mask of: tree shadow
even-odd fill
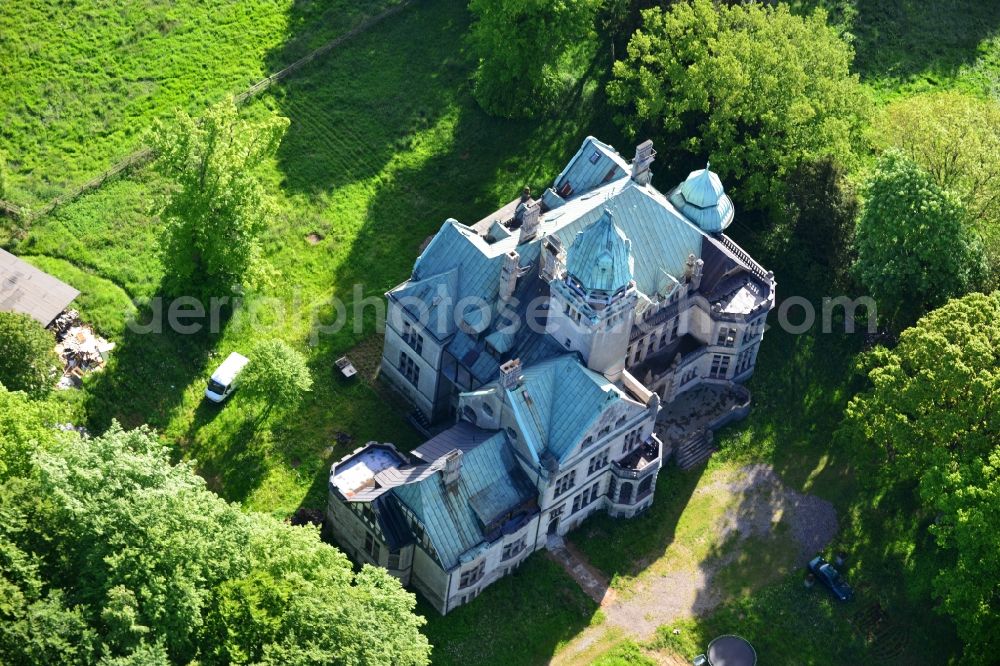
[[[410,147],[413,135],[433,125],[454,104],[454,93],[466,69],[462,47],[456,44],[465,28],[465,9],[456,3],[430,2],[408,7],[356,36],[272,88],[270,95],[278,111],[292,121],[276,156],[283,176],[282,186],[286,193],[319,196],[380,174],[397,153]],[[366,2],[372,15],[386,2]],[[296,2],[291,11],[294,17],[300,7],[312,7],[310,2]],[[290,22],[297,25],[301,19],[293,18]],[[284,61],[286,55],[274,56]]]
[[[128,429],[146,424],[161,430],[167,426],[174,411],[182,402],[184,388],[205,372],[210,356],[218,337],[206,330],[187,335],[175,332],[167,325],[165,312],[161,329],[148,332],[140,332],[127,325],[111,355],[108,365],[103,371],[89,375],[86,380],[86,408],[89,428],[95,432],[102,432],[115,419]],[[136,317],[137,322],[150,322],[152,315],[150,308],[146,306]]]
[[[934,0],[922,2],[915,0],[859,0],[853,3],[836,0],[806,0],[800,4],[806,9],[824,5],[831,13],[831,20],[844,26],[853,35],[856,54],[855,67],[864,79],[891,79],[904,81],[926,78],[930,81],[952,78],[962,66],[973,64],[979,55],[978,49],[980,42],[994,34],[1000,24],[1000,4],[975,0]]]
[[[346,33],[364,19],[377,14],[388,7],[399,4],[399,0],[294,0],[286,15],[287,40],[266,55],[266,71],[277,72],[303,57],[325,43]]]

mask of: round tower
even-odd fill
[[[718,175],[710,170],[707,163],[705,169],[692,171],[684,182],[674,189],[669,196],[669,200],[682,215],[708,233],[721,233],[730,225],[734,217],[734,208],[731,200],[725,192]]]

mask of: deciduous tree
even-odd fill
[[[266,406],[262,419],[276,406],[287,409],[296,406],[306,392],[312,389],[312,379],[305,356],[281,340],[273,339],[258,343],[249,356],[250,361],[243,373],[242,390],[245,395],[264,401]]]
[[[255,174],[259,163],[274,154],[288,124],[287,119],[274,116],[254,121],[241,118],[235,106],[230,102],[214,106],[197,120],[180,111],[171,123],[159,123],[152,134],[152,144],[157,156],[156,164],[160,171],[175,181],[176,187],[163,213],[166,225],[161,247],[166,273],[166,289],[174,295],[229,296],[236,285],[254,287],[265,281],[267,270],[262,254],[260,238],[273,211],[273,203]]]
[[[12,391],[23,391],[35,397],[43,396],[49,392],[55,383],[55,376],[60,362],[54,351],[55,343],[54,336],[30,316],[24,314],[11,312],[0,312],[0,384]]]
[[[921,315],[978,285],[985,273],[981,249],[976,238],[970,234],[965,224],[965,209],[956,195],[939,187],[928,174],[906,156],[896,152],[889,152],[880,159],[864,190],[865,203],[856,230],[857,259],[855,269],[858,279],[875,299],[880,313],[897,329],[910,325]]]
[[[626,58],[615,63],[608,90],[611,103],[622,108],[617,120],[632,136],[644,131],[665,134],[664,146],[674,146],[702,158],[710,155],[712,165],[723,178],[734,178],[739,187],[733,191],[745,204],[780,204],[787,174],[802,160],[833,154],[849,165],[856,148],[861,144],[870,106],[856,75],[850,73],[853,51],[826,23],[826,14],[820,9],[805,17],[792,14],[786,5],[739,4],[731,6],[709,0],[692,0],[675,3],[668,9],[650,9],[643,12],[643,25],[630,39]]]
[[[320,540],[317,528],[292,527],[263,514],[248,513],[211,493],[189,463],[170,464],[168,449],[155,433],[145,428],[127,432],[116,425],[101,437],[87,438],[70,433],[35,456],[36,468],[29,476],[8,478],[0,489],[0,602],[0,642],[0,660],[4,663],[164,664],[168,663],[357,664],[427,664],[429,648],[419,629],[424,620],[413,614],[416,600],[385,572],[366,567],[356,574],[346,556]]]
[[[471,0],[469,6],[475,18],[470,38],[479,60],[475,75],[474,95],[481,106],[492,115],[510,118],[532,117],[552,111],[585,67],[595,45],[594,24],[600,0]]]
[[[876,121],[873,134],[882,147],[897,147],[922,167],[939,187],[957,192],[969,212],[968,224],[982,239],[992,271],[991,286],[1000,286],[1000,103],[993,99],[983,99],[955,91],[944,91],[907,97],[888,105]]]
[[[952,301],[922,318],[916,325],[901,334],[898,346],[891,351],[880,349],[869,360],[871,389],[852,399],[842,431],[861,465],[869,494],[885,494],[894,489],[916,488],[918,511],[911,518],[916,523],[931,519],[934,542],[943,555],[933,588],[967,645],[966,660],[970,663],[991,664],[1000,647],[996,628],[1000,621],[1000,509],[1000,361],[1000,291],[991,295],[973,294]],[[871,504],[870,495],[862,504]]]
[[[0,481],[12,476],[21,476],[28,472],[31,458],[37,451],[47,448],[54,442],[57,434],[56,427],[62,417],[61,410],[49,401],[33,399],[23,392],[9,392],[0,384]]]

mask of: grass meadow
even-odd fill
[[[85,0],[68,4],[54,1],[7,0],[0,14],[0,141],[8,167],[7,200],[31,207],[61,194],[103,171],[137,147],[154,119],[168,117],[176,108],[195,113],[229,94],[235,94],[353,26],[362,17],[388,4],[390,0],[321,1],[272,0],[215,2],[144,0],[109,2]]]
[[[87,320],[119,344],[108,367],[67,400],[79,401],[91,428],[103,429],[115,418],[127,426],[149,423],[227,499],[283,517],[302,507],[324,506],[329,463],[373,438],[410,448],[421,440],[404,419],[406,408],[375,379],[381,345],[370,310],[339,332],[310,343],[313,311],[329,321],[331,297],[379,296],[408,275],[421,243],[449,216],[470,224],[516,195],[525,183],[540,192],[589,133],[630,151],[612,123],[601,91],[611,49],[600,49],[593,68],[556,118],[522,123],[487,117],[470,98],[471,59],[463,43],[471,18],[460,0],[421,0],[272,88],[245,106],[244,113],[285,115],[292,123],[276,157],[259,170],[279,205],[264,245],[275,275],[271,288],[243,296],[256,324],[230,319],[218,333],[141,335],[124,326],[131,315],[146,321],[163,272],[157,250],[161,209],[170,186],[144,167],[63,205],[15,235],[0,230],[1,244],[82,290],[77,304]],[[7,165],[8,200],[33,207],[86,181],[138,146],[153,121],[181,108],[194,112],[245,87],[390,4],[390,0],[283,0],[211,3],[134,0],[123,3],[10,0],[0,10],[0,150]],[[830,436],[859,380],[852,371],[861,340],[844,334],[791,336],[775,330],[768,334],[750,387],[756,402],[749,418],[719,434],[723,450],[716,464],[769,461],[790,487],[827,497],[846,515],[854,485],[850,464]],[[859,74],[880,101],[945,86],[983,95],[994,92],[1000,71],[1000,9],[994,2],[823,0],[835,21],[854,37]],[[568,639],[601,617],[595,605],[547,558],[537,554],[515,575],[492,586],[474,603],[442,619],[424,608],[436,664],[544,664]],[[680,639],[666,631],[645,650],[689,656],[712,635],[737,629],[751,635],[769,664],[832,664],[837,654],[874,656],[853,615],[814,596],[803,602],[798,571],[748,594],[734,581],[730,600],[711,616],[686,622]],[[316,386],[303,405],[258,424],[259,406],[237,394],[220,408],[202,401],[204,384],[213,367],[232,350],[246,351],[261,337],[281,337],[308,354]],[[583,527],[577,542],[605,572],[627,576],[673,541],[689,494],[699,475],[662,474],[655,509],[640,525],[602,521]],[[738,217],[732,235],[777,275],[780,296],[823,296],[827,277],[765,231],[763,221]],[[908,627],[904,663],[935,663],[955,649],[951,629],[934,614],[895,594],[889,582],[878,593],[894,622]],[[885,556],[886,574],[899,575],[905,563],[886,544],[857,542],[851,548]],[[332,361],[347,352],[359,367],[362,379],[353,383],[338,381]],[[667,188],[686,174],[656,173],[657,185]]]

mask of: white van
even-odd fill
[[[250,360],[238,353],[232,352],[212,375],[205,392],[205,397],[216,403],[221,403],[237,388],[239,375]]]

